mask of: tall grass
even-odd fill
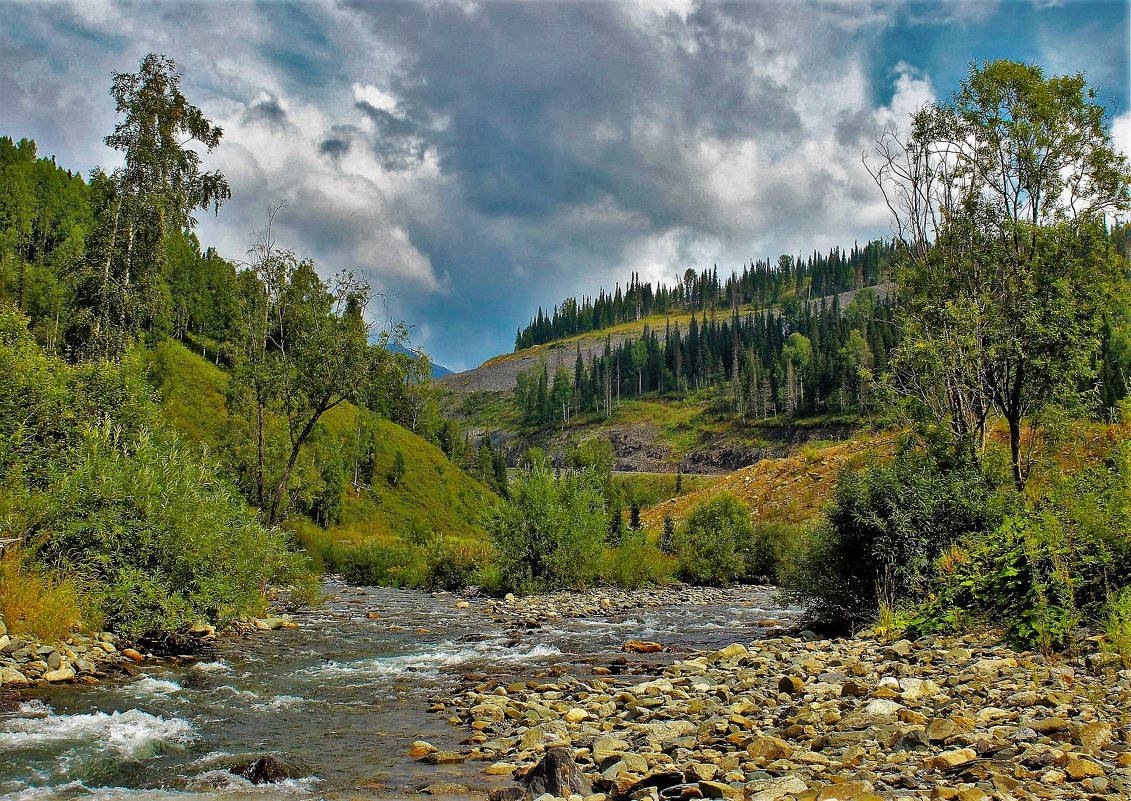
[[[44,642],[57,642],[79,626],[83,618],[80,592],[72,579],[59,575],[50,575],[32,562],[27,551],[18,547],[9,547],[0,558],[0,616],[11,635],[32,638]]]

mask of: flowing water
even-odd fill
[[[622,657],[621,646],[629,639],[657,640],[677,652],[756,639],[765,631],[758,624],[768,618],[792,622],[799,611],[774,608],[769,592],[755,589],[714,606],[672,606],[649,608],[608,617],[553,621],[537,629],[517,630],[494,620],[477,604],[459,610],[455,597],[377,588],[355,588],[332,581],[326,588],[333,598],[318,608],[296,615],[300,628],[223,641],[208,661],[146,663],[142,677],[105,681],[95,687],[64,687],[27,691],[18,712],[0,714],[0,797],[22,800],[81,799],[116,801],[192,801],[208,799],[410,797],[431,782],[453,782],[476,788],[494,786],[483,776],[483,763],[426,767],[406,755],[409,743],[422,738],[448,751],[469,732],[449,725],[443,715],[426,711],[472,679],[524,680],[567,668],[574,676]],[[224,770],[237,756],[250,758],[269,753],[276,755],[307,778],[256,787]],[[660,664],[673,658],[672,653],[635,660]]]

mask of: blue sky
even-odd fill
[[[270,203],[287,202],[275,225],[282,244],[315,261],[325,273],[358,268],[390,301],[373,309],[378,324],[388,315],[414,325],[414,338],[440,363],[463,370],[512,347],[515,328],[568,294],[591,294],[639,272],[646,279],[668,280],[688,267],[738,269],[748,260],[849,244],[887,234],[889,217],[859,158],[887,124],[898,123],[923,103],[949,96],[974,62],[1006,57],[1041,64],[1049,74],[1082,71],[1112,107],[1116,141],[1131,151],[1128,2],[977,2],[702,3],[685,0],[649,2],[242,2],[0,2],[0,133],[33,138],[62,164],[82,170],[115,162],[101,141],[115,123],[108,91],[111,70],[132,71],[148,51],[176,58],[185,94],[226,131],[223,142],[204,162],[228,175],[234,196],[216,218],[201,219],[200,238],[230,258],[242,258]]]

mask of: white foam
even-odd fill
[[[127,688],[132,695],[139,696],[167,695],[181,691],[182,687],[176,681],[160,679],[150,676],[146,676],[129,684]]]
[[[165,743],[189,743],[196,737],[190,722],[180,718],[166,719],[134,709],[124,712],[57,715],[52,713],[35,717],[6,720],[0,730],[0,751],[35,747],[46,744],[63,743],[92,744],[101,749],[113,751],[122,757],[137,758],[152,754],[159,745]]]
[[[231,672],[231,667],[226,663],[222,661],[213,661],[209,662],[197,662],[192,665],[192,669],[203,672],[210,673],[216,672],[223,673]]]
[[[437,677],[440,669],[477,660],[488,660],[494,663],[512,663],[543,659],[560,655],[561,651],[554,646],[540,644],[528,649],[518,648],[507,648],[497,643],[483,642],[471,647],[462,647],[388,657],[369,658],[346,663],[329,662],[320,666],[298,671],[302,674],[317,676],[362,676],[382,678],[407,676],[420,677]]]

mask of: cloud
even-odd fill
[[[718,3],[676,0],[605,3],[341,2],[158,4],[108,1],[96,3],[7,5],[0,26],[0,103],[5,133],[32,136],[66,165],[82,169],[117,158],[100,144],[115,119],[107,92],[110,70],[133,70],[145,52],[164,52],[178,59],[185,94],[225,130],[224,140],[204,165],[225,172],[235,193],[218,217],[201,219],[201,239],[233,259],[243,255],[271,202],[287,201],[276,222],[280,241],[325,270],[358,269],[379,288],[392,292],[392,313],[417,325],[417,339],[448,367],[469,367],[510,346],[515,326],[569,294],[594,294],[635,272],[666,281],[687,268],[739,269],[747,260],[848,244],[887,233],[887,212],[859,158],[886,125],[903,122],[922,104],[949,93],[969,62],[991,55],[995,35],[1047,52],[1060,65],[1093,51],[1088,38],[1102,34],[1122,55],[1099,76],[1108,82],[1126,62],[1126,13],[1112,4],[1028,10],[1013,4],[872,2],[795,4],[782,2]],[[1129,148],[1126,112],[1113,123],[1116,139]],[[1117,96],[1127,97],[1126,78],[1117,79]]]

